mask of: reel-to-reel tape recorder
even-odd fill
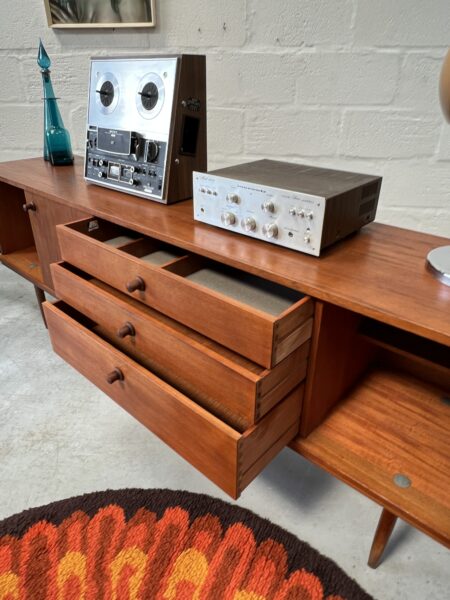
[[[206,171],[207,162],[206,141],[206,70],[205,57],[201,55],[179,55],[166,57],[100,58],[92,59],[91,64],[85,166],[85,179],[93,183],[164,203],[171,203],[192,197],[192,171]]]

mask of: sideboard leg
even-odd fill
[[[396,516],[385,509],[383,509],[380,517],[373,541],[368,561],[368,564],[371,568],[376,569],[380,563],[382,555],[385,549],[394,528],[397,518]]]
[[[42,318],[44,322],[44,324],[47,328],[47,326],[43,309],[42,305],[46,300],[44,291],[36,285],[34,286],[35,290],[36,296],[41,313]]]

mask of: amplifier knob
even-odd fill
[[[296,216],[297,215],[297,211],[296,207],[291,207],[289,210],[289,214],[292,216]]]
[[[106,177],[106,173],[102,172],[103,171],[99,171],[97,175],[98,175],[98,178],[102,178]]]
[[[309,211],[306,215],[307,219],[312,220],[314,215],[313,216],[313,212],[311,211]]]
[[[278,234],[278,229],[277,225],[272,223],[273,224],[268,224],[263,226],[263,232],[266,237],[270,239],[275,238],[277,238]]]
[[[306,232],[304,237],[304,241],[306,244],[310,244],[311,242],[311,237],[310,233]]]
[[[305,217],[305,213],[304,209],[297,209],[297,214],[299,217],[303,218]]]
[[[264,212],[272,213],[275,212],[275,207],[273,202],[271,201],[265,201],[261,206]]]
[[[229,212],[228,212],[221,214],[221,220],[223,224],[227,226],[232,225],[234,225],[236,221],[236,218],[234,214]]]
[[[248,217],[244,219],[243,219],[241,223],[242,226],[244,230],[248,232],[252,231],[256,229],[256,222],[254,218],[252,217]]]
[[[238,204],[240,201],[240,196],[234,193],[231,193],[227,195],[227,200],[232,203]]]

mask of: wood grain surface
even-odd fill
[[[54,199],[91,214],[108,219],[150,236],[172,243],[185,249],[220,261],[277,282],[312,296],[443,343],[450,345],[450,288],[440,283],[427,271],[425,261],[428,251],[449,241],[444,238],[379,224],[368,225],[357,234],[330,248],[319,259],[238,235],[193,221],[191,200],[170,207],[84,183],[81,160],[77,159],[74,167],[54,168],[40,158],[32,159],[2,163],[0,167],[0,180],[20,188]]]
[[[56,229],[57,225],[63,223],[76,220],[88,216],[83,212],[61,203],[53,201],[49,201],[45,198],[33,193],[26,193],[26,198],[28,203],[32,203],[36,207],[28,213],[31,225],[42,272],[43,279],[48,288],[54,288],[50,268],[51,263],[60,260],[60,255]]]
[[[50,293],[54,293],[53,289],[48,286],[44,283],[40,261],[35,246],[33,246],[23,249],[17,250],[9,254],[0,255],[0,262],[26,279],[38,287]]]
[[[253,467],[257,463],[258,473],[292,438],[298,429],[301,406],[301,386],[295,390],[263,418],[258,424],[241,434],[102,339],[76,320],[73,309],[59,302],[54,305],[46,302],[44,308],[53,348],[64,359],[194,466],[235,499],[257,473]],[[251,477],[245,473],[251,469]]]
[[[97,323],[107,332],[108,338],[130,355],[147,365],[151,365],[151,370],[183,391],[218,416],[240,430],[249,428],[300,383],[305,378],[309,345],[305,344],[272,370],[267,370],[199,334],[194,331],[85,274],[77,273],[65,264],[52,264],[52,271],[57,297],[72,306]],[[128,333],[131,325],[134,335],[118,336],[122,329]]]
[[[370,497],[393,513],[450,548],[450,407],[448,401],[449,390],[445,391],[406,374],[380,368],[371,371],[335,409],[328,418],[305,439],[296,438],[291,447],[310,460]],[[407,488],[398,487],[394,481],[394,475],[403,475],[410,479],[411,485]]]
[[[57,227],[61,255],[64,260],[142,302],[269,369],[310,338],[312,326],[313,301],[308,297],[302,297],[283,313],[276,317],[184,277],[185,268],[193,262],[183,258],[174,260],[170,268],[158,267],[126,252],[126,248],[116,248],[102,241],[101,231],[106,221],[89,219]],[[283,315],[300,332],[297,337],[294,332],[287,337],[288,347],[283,346],[284,338],[278,335],[277,330],[283,323]],[[279,343],[285,351],[278,353],[276,349]],[[306,329],[302,329],[301,324],[310,321]],[[94,229],[95,236],[90,235],[93,225],[99,229]],[[235,277],[238,281],[242,274],[235,272]],[[193,263],[197,266],[198,258],[194,257]],[[298,319],[291,317],[298,312]]]

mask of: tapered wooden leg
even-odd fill
[[[368,561],[368,564],[371,568],[376,569],[380,563],[382,555],[385,549],[394,528],[397,518],[396,516],[385,509],[383,509],[380,517],[373,541]]]
[[[35,290],[36,296],[41,313],[41,314],[45,327],[47,327],[47,326],[43,309],[42,304],[46,301],[45,294],[43,290],[37,286],[34,286]]]

